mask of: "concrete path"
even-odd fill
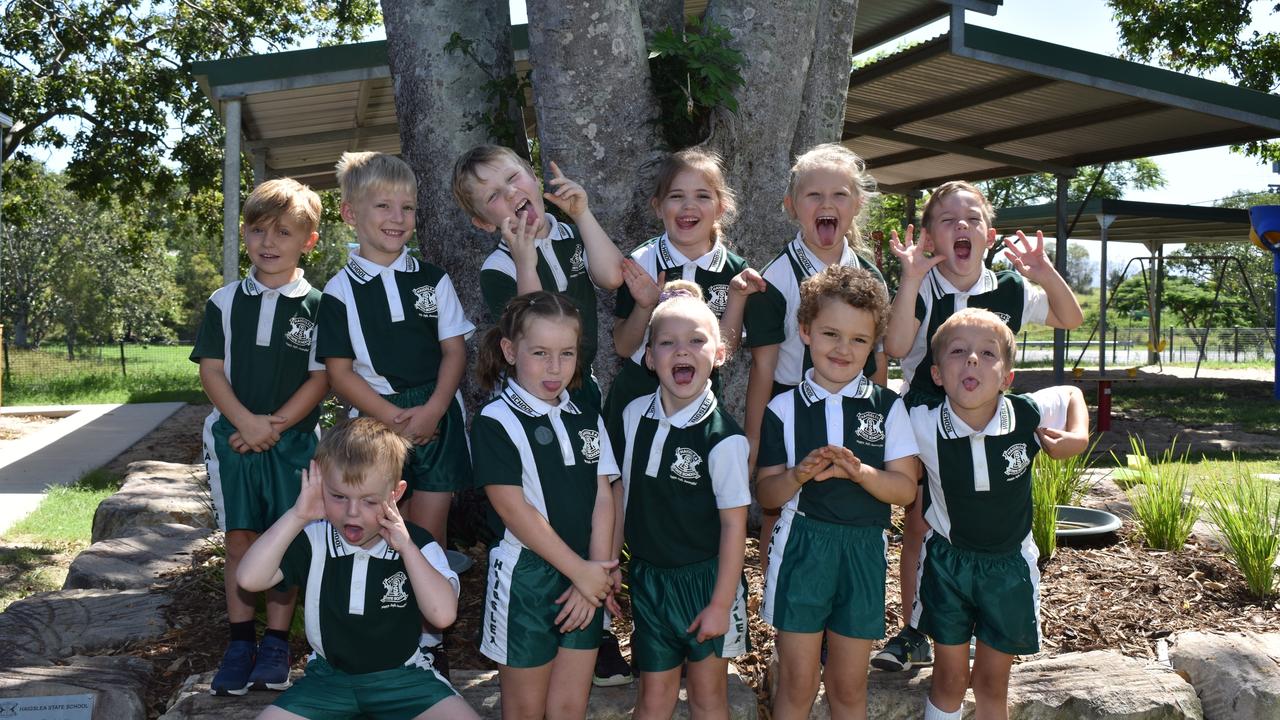
[[[27,515],[39,504],[48,486],[72,484],[86,473],[108,463],[144,437],[185,404],[180,402],[115,405],[33,406],[0,408],[0,414],[63,417],[59,421],[8,445],[0,453],[0,534]]]

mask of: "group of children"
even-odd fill
[[[982,261],[996,238],[991,208],[974,185],[948,182],[929,197],[918,244],[911,227],[890,245],[902,265],[901,286],[891,306],[885,280],[866,256],[856,221],[876,186],[855,154],[832,143],[798,157],[782,201],[799,232],[759,274],[729,248],[725,234],[736,205],[715,155],[697,148],[676,152],[663,164],[651,203],[666,231],[624,257],[591,213],[586,191],[552,164],[546,193],[525,158],[505,148],[481,145],[457,159],[453,194],[478,228],[501,235],[478,280],[494,325],[480,341],[475,377],[494,394],[466,425],[459,385],[467,368],[466,338],[473,332],[447,272],[410,254],[417,182],[402,160],[376,153],[346,153],[338,166],[343,219],[355,228],[358,248],[321,294],[307,283],[297,261],[316,243],[320,206],[314,192],[287,178],[262,183],[245,202],[242,232],[253,270],[211,296],[193,355],[215,409],[205,428],[205,450],[219,523],[227,533],[227,604],[231,640],[211,689],[218,694],[289,688],[261,717],[474,718],[449,684],[439,645],[457,612],[458,582],[443,552],[451,494],[474,484],[483,487],[501,527],[490,557],[479,650],[498,664],[504,718],[585,717],[598,649],[609,641],[626,556],[639,719],[671,717],[683,676],[693,717],[728,717],[727,662],[748,649],[747,587],[743,573],[748,509],[753,497],[766,512],[760,552],[767,569],[761,617],[775,628],[779,671],[774,717],[806,717],[823,678],[833,717],[865,717],[867,664],[899,669],[937,657],[925,718],[959,718],[965,688],[973,686],[982,717],[1003,717],[1011,658],[1038,650],[1036,550],[1030,538],[1030,466],[1038,450],[1059,458],[1084,450],[1088,435],[1083,397],[1071,387],[1011,396],[1014,332],[1030,321],[1070,328],[1082,321],[1075,298],[1043,254],[1043,238],[1004,240],[1014,271],[994,273]],[[872,642],[883,638],[887,539],[892,504],[908,507],[900,584],[912,622],[872,659]],[[605,395],[595,382],[596,288],[618,290],[612,340],[623,367]],[[719,368],[740,343],[752,352],[744,430],[719,404]],[[287,632],[300,587],[312,656],[303,678],[290,686]],[[316,407],[330,387],[360,415],[318,436]],[[903,360],[904,396],[886,389],[887,354]],[[255,644],[254,592],[267,592],[267,634]]]

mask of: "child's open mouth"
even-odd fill
[[[533,207],[531,202],[526,198],[516,209],[516,216],[522,219],[525,224],[530,226],[535,225],[538,221],[538,215],[536,211]]]
[[[967,239],[957,239],[953,246],[953,253],[956,258],[960,260],[967,260],[971,256],[972,250],[971,242]]]
[[[689,365],[676,365],[672,371],[672,376],[677,385],[688,385],[693,381],[695,374],[695,370],[693,366]]]
[[[562,385],[561,381],[542,381],[541,385],[547,393],[559,393]]]
[[[700,222],[700,218],[693,216],[676,217],[676,224],[679,229],[684,230],[688,230],[694,227]]]
[[[818,240],[823,247],[830,247],[834,245],[837,239],[837,230],[838,224],[836,218],[831,216],[823,216],[816,219],[815,226]]]
[[[348,524],[343,526],[342,531],[344,538],[349,542],[353,544],[357,544],[364,539],[364,528],[359,525]]]

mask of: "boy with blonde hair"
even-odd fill
[[[230,642],[210,687],[215,695],[243,695],[249,688],[281,690],[289,686],[288,634],[296,596],[294,592],[267,592],[267,628],[260,644],[255,646],[255,595],[235,585],[236,568],[255,538],[290,508],[299,493],[299,476],[316,448],[318,405],[329,387],[323,367],[315,361],[314,332],[322,294],[308,283],[297,262],[316,243],[321,210],[319,196],[295,180],[284,178],[261,183],[245,201],[241,231],[252,268],[247,277],[222,287],[211,296],[190,359],[199,363],[200,382],[215,408],[204,425],[204,452],[218,525],[226,534],[225,590]]]

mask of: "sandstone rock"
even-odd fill
[[[168,596],[143,590],[95,590],[65,590],[37,594],[13,603],[0,615],[0,668],[41,661],[57,660],[77,654],[119,650],[135,642],[149,642],[159,637],[168,629],[162,608],[170,602]]]
[[[1145,662],[1107,651],[1092,651],[1083,653],[1073,653],[1015,665],[1009,690],[1010,720],[1087,720],[1122,717],[1126,720],[1200,720],[1203,716],[1200,702],[1193,688],[1176,673],[1164,666]]]
[[[1179,633],[1173,636],[1170,649],[1170,660],[1175,669],[1185,672],[1200,698],[1206,720],[1230,720],[1250,718],[1280,718],[1280,666],[1275,655],[1280,648],[1280,633],[1266,637],[1251,633],[1225,633],[1192,631]]]
[[[130,463],[126,480],[119,491],[101,502],[95,513],[92,534],[92,542],[129,536],[161,524],[175,523],[198,527],[213,528],[215,524],[212,499],[208,489],[207,478],[203,466],[150,461]]]
[[[71,564],[63,589],[92,588],[145,588],[150,586],[158,575],[190,567],[191,555],[211,532],[207,529],[175,524],[162,524],[130,537],[105,540],[95,543],[80,553]]]
[[[180,689],[176,692],[168,710],[158,720],[252,720],[280,694],[275,692],[251,692],[239,697],[217,697],[209,694],[209,685],[216,671],[211,671],[190,676]],[[302,674],[296,671],[293,675],[295,679]]]
[[[74,656],[59,665],[45,664],[25,665],[0,670],[0,696],[9,701],[26,697],[58,696],[88,694],[94,696],[93,720],[143,720],[146,716],[144,697],[144,687],[151,669],[150,664],[138,658],[105,656],[97,657]]]

